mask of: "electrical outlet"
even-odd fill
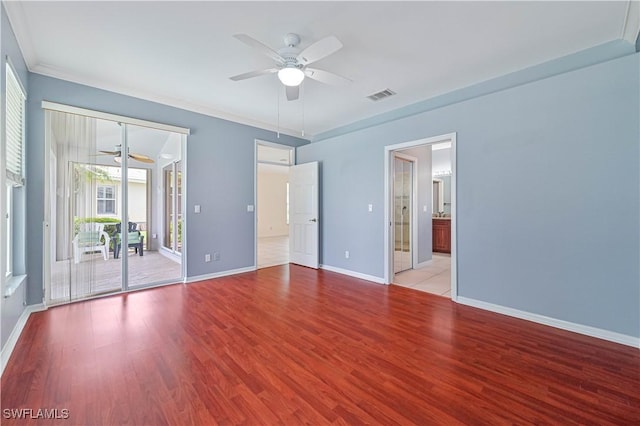
[[[157,234],[155,233],[152,234],[152,239],[157,239]]]
[[[214,252],[213,256],[213,260],[215,261],[219,261],[220,259],[220,253],[218,252]]]
[[[210,262],[211,260],[211,255],[209,254],[205,254],[205,262]]]
[[[194,213],[199,214],[201,211],[201,206],[199,205],[194,205]]]
[[[373,206],[372,204],[368,204],[368,212],[372,212]]]
[[[349,251],[347,249],[345,252],[345,258],[348,259],[349,259],[350,255]]]

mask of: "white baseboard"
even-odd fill
[[[0,359],[1,364],[0,367],[0,376],[2,375],[10,357],[26,324],[31,313],[42,311],[48,309],[42,304],[38,304],[36,305],[32,305],[26,306],[18,320],[5,345],[1,352]]]
[[[357,278],[369,281],[380,284],[385,284],[384,279],[379,277],[368,275],[353,271],[335,267],[327,265],[320,265],[320,269],[322,269]]]
[[[256,270],[256,266],[247,267],[215,273],[196,276],[186,277],[184,281],[186,283],[190,283],[228,276],[247,272],[251,272]]]
[[[526,320],[581,334],[637,348],[640,348],[640,338],[580,324],[570,322],[520,310],[464,297],[458,296],[456,302],[466,305]]]

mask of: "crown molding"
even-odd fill
[[[98,79],[88,78],[80,78],[74,74],[54,66],[43,64],[37,64],[29,70],[34,73],[66,81],[112,92],[185,110],[258,128],[294,137],[301,138],[300,132],[287,128],[281,128],[279,129],[271,124],[224,112],[202,105],[183,100],[123,86],[113,82],[105,82]],[[305,134],[305,138],[309,138],[312,136]]]
[[[288,128],[279,128],[271,124],[232,114],[202,105],[184,100],[161,95],[124,86],[111,82],[107,82],[92,78],[80,77],[66,70],[39,61],[30,34],[22,2],[1,0],[5,9],[27,67],[30,72],[108,91],[170,106],[205,115],[286,135],[300,138],[309,139],[314,136],[306,133],[303,138],[300,131]]]
[[[18,1],[8,1],[2,0],[2,5],[3,5],[17,41],[18,45],[28,69],[31,71],[33,66],[37,63],[37,56],[31,38],[26,18],[23,7],[22,2]]]

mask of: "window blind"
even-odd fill
[[[6,124],[5,128],[6,132],[6,170],[7,178],[13,183],[17,185],[22,185],[24,181],[23,176],[23,149],[25,118],[25,101],[26,97],[11,67],[7,63],[6,70]]]

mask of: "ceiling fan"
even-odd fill
[[[349,79],[324,70],[307,67],[312,63],[320,60],[338,51],[344,45],[334,36],[328,36],[312,44],[303,50],[297,47],[301,40],[299,35],[290,32],[284,37],[285,47],[276,51],[257,40],[245,34],[235,34],[235,38],[273,59],[276,63],[275,67],[250,72],[230,77],[233,82],[259,76],[277,73],[279,80],[285,85],[287,100],[297,100],[299,96],[299,87],[305,76],[326,84],[339,86],[351,83]]]
[[[105,155],[113,155],[115,163],[121,163],[121,158],[122,154],[121,145],[117,145],[114,151],[106,151],[100,150],[99,152]],[[154,160],[147,156],[142,154],[133,153],[129,152],[128,154],[128,158],[138,161],[146,163],[154,163]],[[102,154],[97,154],[100,155]]]

